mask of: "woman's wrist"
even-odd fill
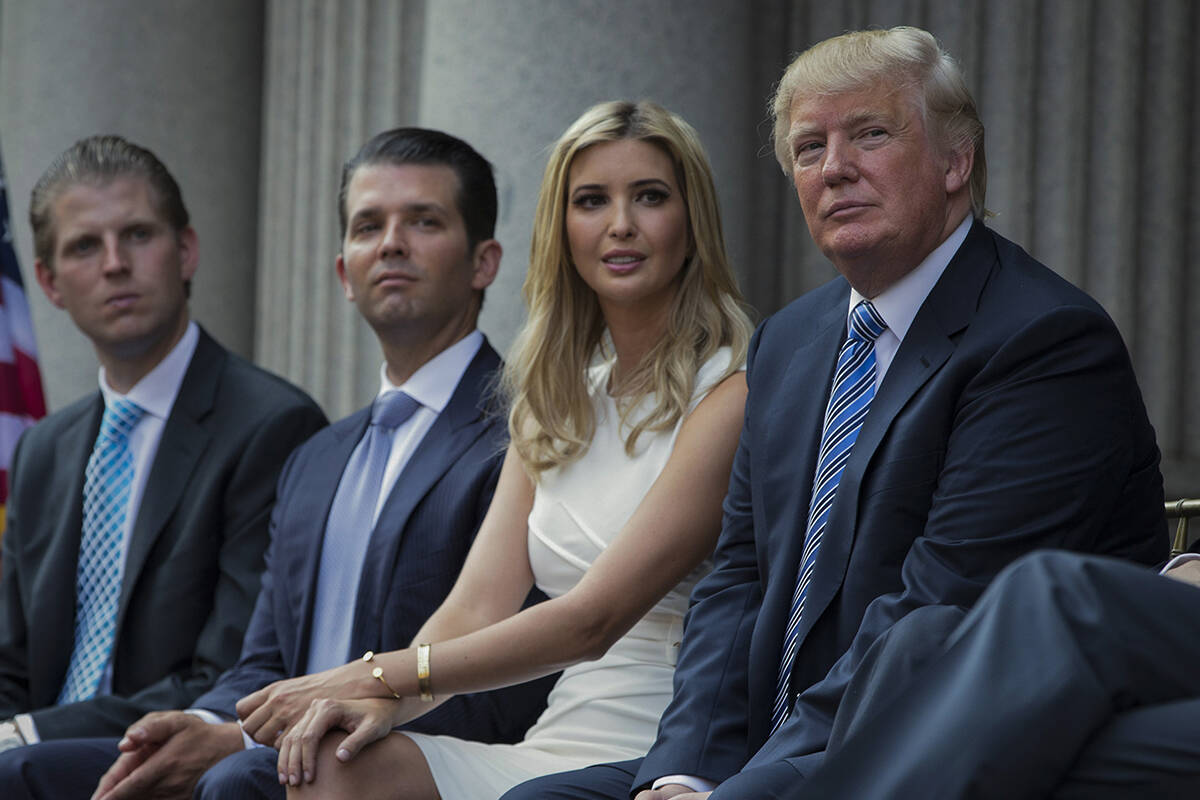
[[[356,696],[370,698],[384,698],[391,699],[399,697],[387,683],[383,676],[383,670],[377,655],[371,650],[367,650],[359,660],[362,668],[355,671]],[[360,667],[356,661],[353,666]]]

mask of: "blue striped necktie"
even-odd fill
[[[119,399],[105,409],[97,439],[86,467],[83,497],[83,523],[79,559],[77,567],[75,641],[66,677],[58,699],[59,705],[89,699],[95,695],[112,653],[120,591],[120,563],[123,556],[124,531],[134,473],[133,457],[129,447],[129,435],[146,411],[128,400]]]
[[[888,326],[868,300],[863,300],[855,306],[850,316],[848,335],[841,347],[825,417],[807,524],[807,534],[786,631],[777,685],[777,692],[771,715],[773,733],[786,719],[790,711],[789,685],[798,645],[799,626],[819,549],[841,476],[875,393],[875,341]]]

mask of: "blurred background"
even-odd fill
[[[342,296],[332,267],[338,248],[336,192],[340,166],[374,132],[405,123],[442,128],[473,143],[496,166],[501,207],[498,237],[506,248],[500,276],[488,295],[481,326],[500,351],[507,348],[525,313],[520,295],[534,204],[549,145],[584,108],[602,99],[650,98],[681,114],[699,130],[714,165],[731,255],[749,301],[764,316],[835,274],[811,242],[790,185],[772,156],[766,104],[775,82],[795,52],[848,29],[906,24],[927,28],[963,65],[986,124],[991,225],[1100,300],[1117,322],[1130,350],[1163,453],[1168,497],[1200,494],[1200,328],[1192,311],[1200,306],[1200,156],[1191,138],[1200,126],[1200,3],[1184,0],[373,0],[0,0],[0,151],[6,168],[14,237],[30,300],[48,403],[52,411],[96,386],[95,358],[66,315],[50,307],[35,285],[28,215],[29,189],[53,157],[83,135],[117,132],[155,151],[179,179],[199,237],[201,264],[193,289],[193,315],[227,346],[306,388],[334,419],[366,403],[376,390],[380,356],[374,337]]]

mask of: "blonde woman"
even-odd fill
[[[675,656],[690,588],[705,571],[720,528],[721,505],[741,424],[746,389],[742,366],[750,329],[725,251],[710,167],[694,129],[654,103],[610,102],[589,109],[560,138],[546,167],[534,226],[531,261],[524,289],[530,313],[507,364],[505,379],[512,439],[494,499],[454,590],[419,633],[413,647],[267,687],[238,704],[246,732],[279,748],[280,779],[296,797],[417,798],[494,798],[524,780],[548,773],[642,755],[654,740],[658,718],[670,699]],[[391,730],[453,694],[504,686],[562,670],[545,712],[520,744],[494,745]],[[522,601],[535,583],[551,599],[522,611]]]

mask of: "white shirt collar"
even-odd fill
[[[476,329],[462,339],[439,353],[423,365],[406,380],[403,385],[397,386],[388,379],[386,362],[380,366],[380,394],[399,389],[404,391],[426,407],[440,414],[448,403],[463,375],[483,344],[483,335]]]
[[[973,222],[973,216],[968,214],[952,233],[913,270],[871,300],[872,304],[888,325],[888,329],[901,341],[926,298],[965,239]],[[864,297],[851,288],[847,316]]]
[[[98,382],[106,407],[110,407],[115,400],[123,398],[135,403],[151,415],[165,421],[169,415],[179,391],[185,374],[194,354],[198,341],[198,327],[194,321],[190,321],[184,333],[169,353],[148,373],[144,376],[123,396],[108,384],[105,367],[99,367]]]

